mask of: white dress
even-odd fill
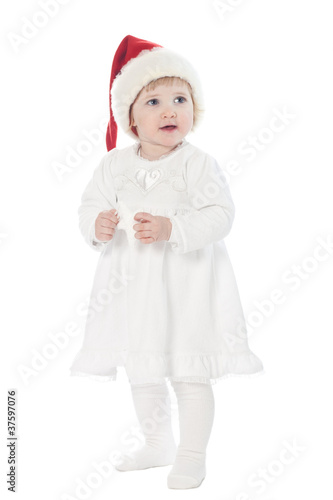
[[[228,375],[252,375],[263,371],[262,361],[249,349],[245,320],[233,271],[223,239],[230,231],[234,217],[234,207],[224,175],[214,158],[185,140],[175,150],[155,161],[145,159],[137,155],[139,142],[123,149],[113,149],[102,158],[83,194],[79,211],[79,225],[86,242],[100,254],[92,288],[82,348],[77,353],[70,368],[70,375],[86,375],[99,380],[117,380],[117,367],[124,367],[130,383],[160,383],[167,380],[207,383],[213,384]],[[169,240],[144,244],[134,237],[134,216],[138,211],[171,218],[172,230]],[[110,242],[99,242],[95,237],[95,220],[100,211],[116,208],[121,219]]]

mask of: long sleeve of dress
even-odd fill
[[[193,207],[193,211],[187,214],[177,214],[170,217],[172,224],[172,229],[169,240],[173,252],[177,254],[182,254],[199,249],[209,244],[220,240],[226,237],[230,230],[234,219],[235,209],[227,183],[224,175],[216,160],[211,156],[206,154],[202,154],[186,164],[187,190],[190,203]]]
[[[99,213],[105,210],[109,210],[117,207],[116,197],[113,182],[111,171],[112,151],[105,155],[98,166],[95,170],[92,178],[86,187],[81,198],[81,204],[78,209],[79,221],[79,228],[85,240],[92,249],[100,251],[110,242],[102,242],[95,237],[95,221]]]

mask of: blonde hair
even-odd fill
[[[129,129],[127,130],[132,130],[133,133],[137,135],[136,128],[133,124],[133,115],[132,110],[133,106],[143,91],[145,90],[148,92],[154,89],[160,85],[165,85],[170,86],[176,83],[182,84],[187,86],[192,99],[193,105],[193,127],[196,123],[197,109],[196,104],[193,98],[192,89],[191,85],[185,80],[179,77],[173,77],[165,76],[152,81],[142,88],[131,105],[129,109]]]

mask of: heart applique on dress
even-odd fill
[[[153,187],[160,178],[162,174],[162,173],[160,169],[149,170],[149,171],[142,168],[141,168],[137,170],[135,174],[135,178],[140,187],[145,191],[147,191]]]

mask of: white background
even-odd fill
[[[41,500],[133,498],[133,494],[145,499],[184,497],[217,500],[284,500],[326,498],[332,495],[331,475],[332,425],[331,392],[333,250],[325,250],[322,242],[332,240],[332,26],[329,1],[251,0],[220,2],[220,8],[210,0],[129,1],[81,0],[64,1],[47,16],[42,1],[1,2],[1,210],[0,214],[1,316],[1,491],[13,498],[7,490],[7,390],[17,390],[17,498]],[[123,37],[128,34],[158,43],[188,57],[199,71],[207,100],[204,124],[187,139],[216,157],[225,171],[232,160],[238,162],[238,173],[230,177],[230,187],[236,207],[235,225],[225,241],[233,265],[246,317],[255,324],[249,336],[250,348],[264,361],[265,375],[254,378],[227,378],[214,386],[216,407],[214,425],[207,451],[207,477],[199,488],[181,492],[167,489],[166,478],[171,466],[124,473],[113,470],[110,459],[115,451],[126,451],[125,440],[137,426],[126,375],[120,368],[117,382],[101,383],[69,375],[69,367],[82,342],[85,317],[78,314],[78,307],[88,298],[99,254],[85,244],[78,228],[77,210],[82,192],[106,150],[103,121],[107,121],[109,80],[113,55]],[[68,150],[79,150],[88,133],[100,128],[99,137],[62,176],[56,175],[55,163],[66,165]],[[80,497],[78,484],[87,483],[102,461],[110,461],[110,474]],[[279,132],[267,130],[277,110],[290,116]],[[240,145],[254,138],[259,142],[252,159],[240,151]],[[278,289],[284,303],[268,305],[273,290]],[[174,434],[178,440],[177,408],[173,394]],[[52,337],[59,333],[66,344],[56,348]],[[132,142],[119,132],[119,148]],[[64,333],[74,322],[76,335]],[[294,455],[284,451],[287,445],[295,447]]]

